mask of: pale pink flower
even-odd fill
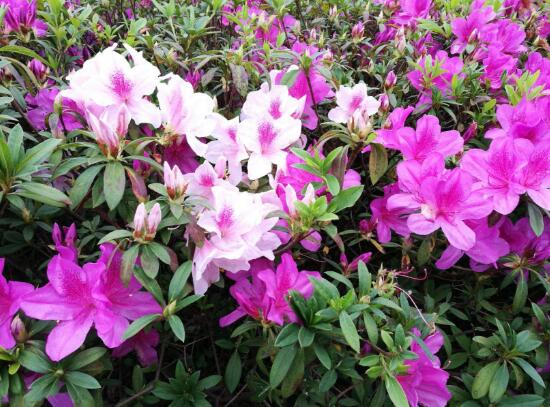
[[[167,83],[160,83],[158,86],[158,96],[162,117],[162,122],[167,133],[175,135],[184,136],[192,150],[198,155],[202,157],[206,154],[207,145],[199,140],[208,136],[213,132],[215,122],[209,118],[215,107],[215,103],[214,99],[203,93],[195,93],[192,85],[176,75],[169,75]]]
[[[241,111],[241,120],[253,119],[258,120],[269,118],[275,120],[282,119],[287,120],[291,118],[299,119],[303,112],[306,96],[303,96],[299,99],[295,98],[290,95],[288,87],[281,85],[272,85],[270,88],[267,83],[263,83],[259,90],[250,92],[247,97]]]
[[[380,106],[380,102],[373,97],[367,95],[367,87],[365,83],[361,82],[351,87],[341,86],[336,92],[336,98],[337,106],[329,111],[328,118],[334,122],[339,123],[346,123],[352,119],[356,121],[374,115],[378,110]]]
[[[153,65],[145,60],[141,54],[128,45],[123,44],[133,60],[132,66],[125,57],[115,51],[117,43],[84,62],[83,68],[68,75],[69,88],[61,92],[61,96],[71,98],[82,107],[89,104],[105,107],[125,108],[136,124],[149,123],[156,127],[160,125],[161,119],[159,109],[146,98],[154,92],[159,82],[160,71]]]

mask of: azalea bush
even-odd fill
[[[550,4],[541,0],[329,0],[219,0],[197,1],[155,0],[0,0],[0,403],[12,406],[389,406],[536,407],[550,405],[550,358]]]

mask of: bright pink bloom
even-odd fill
[[[502,53],[516,56],[525,51],[526,49],[523,43],[525,39],[526,35],[522,27],[508,19],[500,19],[495,22],[484,26],[480,33],[481,35],[481,41],[485,42],[489,47],[497,50]]]
[[[56,249],[59,254],[66,259],[73,262],[76,262],[78,257],[78,250],[76,244],[77,235],[76,230],[76,226],[73,222],[69,228],[64,227],[62,233],[61,229],[56,222],[53,227],[52,234],[52,238],[55,244]]]
[[[8,349],[12,348],[16,344],[11,327],[13,318],[19,310],[24,297],[32,293],[34,288],[31,284],[15,281],[7,281],[5,277],[2,275],[4,267],[5,260],[0,257],[0,346],[3,348]]]
[[[441,228],[452,246],[462,250],[469,250],[475,245],[475,232],[463,222],[469,219],[478,219],[486,217],[493,209],[492,204],[482,197],[484,196],[474,189],[474,180],[465,171],[458,169],[453,169],[439,176],[433,176],[425,178],[421,181],[419,190],[415,194],[396,194],[390,197],[388,203],[388,208],[407,207],[411,209],[419,209],[420,212],[409,215],[407,225],[411,232],[423,235],[427,235]]]
[[[319,272],[298,271],[296,264],[291,255],[286,253],[281,256],[281,262],[275,271],[272,266],[261,268],[252,275],[252,283],[247,279],[241,279],[230,288],[231,295],[238,301],[239,307],[228,315],[220,319],[220,326],[226,326],[247,315],[264,322],[270,322],[281,326],[286,322],[298,322],[298,318],[292,310],[287,300],[290,291],[297,291],[307,299],[313,294],[313,287],[309,280],[310,276],[320,278]]]
[[[467,45],[478,41],[480,36],[480,32],[483,30],[487,23],[495,17],[495,13],[493,12],[492,7],[485,7],[480,9],[472,10],[468,16],[464,18],[462,17],[456,18],[451,22],[452,32],[457,37],[451,45],[451,54],[457,54],[462,53],[466,48]]]
[[[401,0],[399,4],[400,4],[401,9],[395,18],[395,22],[401,25],[415,24],[417,19],[424,19],[429,17],[430,9],[432,5],[432,0]]]
[[[375,142],[382,144],[387,148],[396,149],[400,149],[400,141],[397,132],[404,127],[405,122],[414,109],[413,107],[402,108],[400,107],[392,111],[387,118],[383,128],[376,131],[377,137]]]
[[[18,32],[25,35],[32,30],[37,38],[45,35],[47,30],[47,24],[43,21],[36,18],[36,0],[0,0],[0,6],[7,8],[4,18],[4,33],[8,34],[11,32]]]
[[[157,128],[161,122],[161,115],[157,107],[145,98],[154,92],[159,82],[160,71],[153,65],[145,60],[141,54],[126,44],[123,44],[134,62],[132,66],[125,57],[115,51],[117,43],[84,62],[83,68],[70,74],[67,78],[71,87],[61,92],[62,96],[70,98],[81,106],[93,104],[106,108],[110,107],[125,108],[129,113],[130,118],[134,120],[136,124],[150,123]]]
[[[132,337],[121,344],[112,351],[112,356],[116,358],[121,358],[135,350],[135,351],[142,366],[147,367],[155,364],[158,360],[157,352],[155,348],[158,346],[160,337],[158,333],[154,328],[146,332],[142,330]]]
[[[502,74],[506,71],[508,78],[516,72],[516,68],[517,60],[511,56],[504,53],[499,50],[498,47],[489,47],[487,55],[482,61],[485,68],[485,72],[481,77],[482,80],[488,81],[491,89],[500,89],[502,86]]]
[[[464,251],[456,248],[451,245],[443,252],[440,258],[436,263],[437,268],[444,270],[451,267],[466,253],[471,260],[472,268],[476,271],[483,271],[476,268],[475,262],[485,265],[495,264],[499,258],[508,254],[510,250],[508,243],[504,239],[499,236],[499,225],[492,226],[488,226],[487,219],[480,219],[478,220],[470,220],[465,222],[474,232],[476,236],[474,245],[471,249]]]
[[[376,226],[378,241],[385,244],[391,240],[391,230],[393,230],[400,235],[405,237],[409,235],[410,232],[407,226],[407,217],[405,216],[409,211],[405,208],[399,208],[387,209],[387,200],[393,195],[399,193],[399,187],[395,184],[384,186],[384,197],[371,200],[370,207],[372,214],[372,219],[376,224]]]
[[[403,388],[411,407],[418,407],[419,405],[433,407],[445,407],[451,398],[451,394],[448,390],[446,386],[449,376],[449,374],[441,368],[439,359],[435,356],[431,360],[419,344],[413,341],[410,350],[418,355],[418,359],[404,361],[408,368],[407,374],[398,376],[397,379]],[[444,340],[442,335],[437,331],[423,339],[426,346],[434,356],[443,345]],[[415,328],[413,328],[413,334],[420,338],[420,332]]]
[[[427,157],[435,152],[447,157],[456,154],[462,150],[463,146],[463,140],[459,132],[454,130],[441,132],[441,128],[437,117],[430,115],[425,115],[417,121],[416,131],[409,127],[404,127],[396,131],[396,137],[399,144],[399,149],[406,160],[415,160],[420,162],[424,161]]]
[[[529,101],[523,98],[516,106],[505,104],[497,106],[496,116],[501,128],[492,129],[487,132],[485,137],[492,139],[500,137],[522,138],[529,140],[535,144],[550,139],[548,135],[550,132],[550,114],[545,110],[549,107],[544,99]]]
[[[164,148],[163,155],[164,160],[168,162],[171,166],[177,165],[183,173],[194,172],[199,165],[196,155],[189,145],[184,137],[179,137],[169,145]]]
[[[539,237],[536,236],[530,225],[529,219],[526,217],[520,219],[514,224],[506,217],[500,226],[500,236],[507,241],[510,247],[510,251],[521,257],[522,263],[532,266],[537,266],[544,265],[550,257],[550,220],[545,217],[544,224],[544,229],[543,234]]]
[[[212,115],[215,105],[214,99],[203,93],[195,93],[192,85],[176,75],[168,75],[168,83],[160,83],[158,86],[158,94],[159,104],[162,116],[162,121],[166,133],[185,137],[192,150],[198,155],[202,157],[206,152],[207,146],[199,140],[202,138],[209,136],[213,130],[215,125],[214,121],[210,119],[210,115]]]
[[[49,116],[54,110],[54,105],[56,98],[59,93],[58,88],[41,88],[34,96],[29,93],[25,97],[25,101],[28,109],[27,116],[33,127],[37,130],[45,130],[50,127],[48,120]],[[61,130],[72,131],[83,127],[72,112],[83,115],[74,102],[68,99],[63,99],[62,104],[62,117],[57,124],[57,129]]]
[[[148,314],[160,313],[162,309],[148,292],[140,292],[141,285],[133,278],[126,287],[120,279],[121,254],[113,245],[105,244],[100,247],[103,254],[97,263],[87,263],[83,267],[60,256],[54,256],[48,265],[48,284],[27,295],[23,300],[21,307],[27,315],[35,319],[59,321],[57,325],[49,334],[46,345],[46,352],[52,360],[59,361],[76,350],[83,344],[90,329],[94,323],[98,334],[108,348],[118,347],[122,342],[122,336],[129,324],[129,320],[134,320]]]
[[[380,102],[373,97],[367,95],[367,88],[366,84],[361,82],[351,87],[341,86],[336,92],[336,98],[337,106],[329,111],[328,116],[329,119],[337,123],[346,123],[351,119],[357,122],[375,114],[378,110],[380,106]]]

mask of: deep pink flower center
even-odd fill
[[[124,101],[128,100],[131,94],[133,86],[132,82],[125,77],[123,73],[119,71],[114,74],[111,79],[111,86],[113,91]]]
[[[261,148],[262,152],[266,152],[269,148],[274,139],[277,137],[277,133],[271,124],[267,122],[264,122],[259,125],[258,131],[259,137],[259,141]]]

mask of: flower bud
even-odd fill
[[[146,209],[144,203],[140,203],[137,208],[135,213],[133,222],[134,232],[134,237],[141,237],[145,228],[147,214]]]
[[[386,89],[390,89],[394,87],[396,84],[397,79],[395,74],[393,70],[388,73],[388,74],[385,81],[384,86]]]
[[[159,225],[162,217],[160,206],[158,203],[155,203],[149,214],[147,218],[147,232],[148,236],[154,237],[154,236]]]
[[[335,20],[338,16],[338,11],[336,5],[329,7],[329,19]]]
[[[472,122],[467,129],[463,136],[464,142],[465,144],[476,136],[477,128],[477,124],[476,122]]]
[[[355,24],[352,28],[351,34],[352,38],[355,42],[357,42],[361,41],[364,37],[364,25],[360,20],[359,22]]]
[[[184,195],[187,188],[188,184],[185,180],[178,166],[176,165],[171,169],[170,166],[165,160],[164,165],[164,183],[166,187],[169,197],[173,200],[179,199]]]
[[[16,342],[21,343],[25,342],[28,336],[27,333],[25,326],[23,322],[19,317],[20,316],[15,316],[11,323],[11,332],[16,341]]]
[[[49,69],[40,61],[36,59],[32,59],[28,64],[28,66],[31,72],[35,75],[36,79],[40,82],[44,82],[46,79],[49,72]]]

